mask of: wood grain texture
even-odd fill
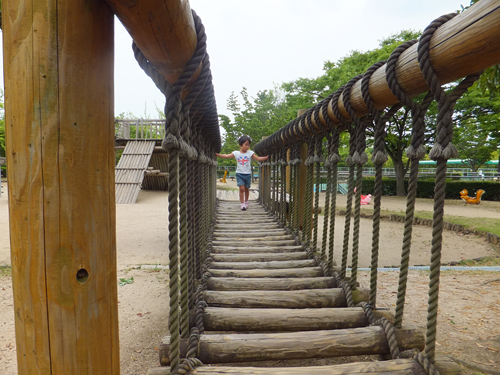
[[[224,277],[210,277],[207,281],[207,290],[232,291],[265,290],[293,290],[316,289],[334,288],[336,284],[334,278],[330,277],[296,278],[246,278]]]
[[[307,252],[303,252],[287,253],[272,253],[264,254],[266,253],[248,254],[212,254],[211,257],[217,262],[260,262],[279,261],[302,260],[307,260],[308,258]]]
[[[436,30],[431,40],[430,47],[430,60],[441,84],[452,82],[496,64],[500,63],[500,4],[494,0],[483,0],[457,16]],[[417,43],[400,55],[396,68],[396,76],[402,89],[411,97],[428,91],[428,86],[419,68],[417,57]],[[369,88],[372,99],[377,108],[381,109],[399,102],[392,93],[387,84],[385,77],[385,64],[372,75]],[[351,104],[358,116],[363,116],[369,113],[361,94],[361,81],[359,81],[351,88]],[[341,95],[338,102],[341,114],[346,118],[350,118],[345,109]],[[339,123],[332,110],[331,101],[328,106],[328,115],[335,124]]]
[[[330,308],[312,309],[308,308],[294,309],[260,308],[226,308],[208,307],[203,314],[204,329],[211,331],[232,331],[241,332],[250,331],[261,332],[294,331],[328,330],[364,327],[369,325],[366,316],[361,308]],[[391,321],[395,320],[391,313],[386,310],[381,311],[374,311],[375,318],[379,319],[383,317]]]
[[[172,84],[177,80],[195,50],[197,42],[196,32],[189,1],[185,0],[165,0],[161,1],[151,0],[132,1],[122,0],[106,0],[142,52],[164,77]]]
[[[307,268],[284,269],[270,270],[260,270],[256,269],[250,270],[225,270],[211,269],[210,274],[214,277],[231,277],[254,278],[262,278],[260,277],[269,278],[279,278],[302,277],[318,277],[323,276],[323,272],[321,267],[309,267]]]
[[[297,252],[301,252],[304,250],[302,246],[298,245],[284,246],[266,246],[248,247],[238,248],[230,246],[229,241],[225,241],[227,242],[223,245],[215,246],[212,249],[212,253],[231,254],[245,254],[268,253],[278,253]]]
[[[212,262],[209,268],[213,269],[230,270],[228,269],[243,270],[266,269],[285,269],[298,268],[313,267],[317,266],[316,261],[314,260],[307,259],[305,260],[273,261],[263,262]]]
[[[389,350],[383,328],[376,326],[335,330],[309,331],[277,333],[223,334],[205,334],[200,337],[199,350],[199,358],[204,364],[215,363],[229,363],[274,360],[322,358],[359,355],[388,354]],[[424,336],[420,329],[409,327],[395,329],[395,334],[401,350],[417,349],[421,351],[424,347]],[[161,361],[164,366],[169,363],[169,337],[162,339],[161,349]],[[181,356],[186,353],[181,350]]]
[[[334,289],[283,290],[279,292],[262,290],[252,291],[204,291],[204,301],[211,307],[267,308],[288,308],[292,309],[301,308],[345,307],[348,305],[343,292],[339,287]],[[359,289],[353,295],[354,304],[356,304],[362,301],[368,301],[369,293],[369,289]]]
[[[6,119],[11,243],[18,370],[20,374],[119,374],[114,179],[113,14],[104,2],[83,0],[67,1],[10,0],[3,2],[4,62],[6,82]]]
[[[411,359],[399,359],[395,360],[370,362],[361,362],[345,364],[322,366],[300,367],[276,367],[272,368],[266,367],[234,367],[222,366],[212,367],[206,366],[200,367],[193,371],[188,372],[187,375],[283,375],[342,375],[371,374],[416,375],[427,375],[427,373],[419,363]],[[461,373],[461,367],[448,357],[441,357],[437,356],[435,366],[441,375],[457,375]],[[171,371],[167,368],[149,370],[148,375],[169,375]]]

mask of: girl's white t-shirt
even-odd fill
[[[245,174],[251,174],[251,163],[252,155],[255,153],[249,149],[246,153],[242,153],[239,151],[234,151],[232,152],[234,155],[237,162],[237,166],[236,173]]]

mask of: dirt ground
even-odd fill
[[[168,273],[163,270],[151,270],[142,265],[163,265],[168,264],[167,193],[142,191],[135,205],[117,205],[117,261],[119,278],[133,279],[133,283],[118,286],[121,369],[122,375],[145,375],[148,368],[158,366],[158,346],[162,337],[167,335],[168,293]],[[490,370],[500,371],[500,274],[493,272],[465,272],[445,271],[441,277],[437,347],[437,354],[447,355]],[[12,290],[12,281],[10,277],[0,277],[0,374],[5,375],[17,375]],[[497,256],[500,252],[482,238],[445,231],[443,251],[443,262],[456,261],[484,256]],[[404,324],[420,327],[425,331],[428,281],[428,272],[410,271]],[[382,223],[380,266],[399,265],[403,224],[385,221]],[[484,202],[479,206],[463,206],[457,201],[450,201],[445,208],[446,213],[458,216],[500,218],[500,202]],[[382,272],[379,276],[378,306],[387,307],[394,311],[396,301],[398,272]],[[431,228],[415,226],[412,247],[411,264],[429,264],[429,256]],[[6,187],[4,186],[0,202],[0,265],[10,265],[10,257]],[[369,255],[365,254],[371,245],[371,221],[363,219],[361,224],[360,267],[368,267]],[[405,202],[403,198],[391,197],[383,199],[383,209],[405,212]],[[338,217],[336,221],[336,250],[339,245],[345,217]],[[433,203],[429,200],[418,200],[417,211],[431,211]],[[369,272],[360,272],[358,279],[362,287],[369,287]],[[464,367],[464,374],[480,374],[480,371]],[[337,201],[339,206],[345,205],[345,197],[338,194]],[[338,262],[341,251],[337,250],[335,256]],[[329,360],[322,360],[317,364],[326,364]]]

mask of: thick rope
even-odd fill
[[[313,234],[313,243],[312,247],[314,251],[317,251],[318,228],[319,216],[319,201],[321,173],[321,164],[324,160],[322,153],[322,142],[323,136],[321,135],[316,136],[316,141],[315,154],[314,159],[316,172],[315,183],[314,204],[314,211]]]
[[[430,273],[426,341],[425,352],[430,362],[434,364],[437,323],[439,286],[443,224],[445,190],[446,186],[446,164],[448,159],[457,156],[457,150],[451,142],[453,135],[453,126],[452,115],[456,101],[478,77],[480,73],[467,77],[457,86],[453,89],[451,94],[447,94],[441,85],[432,67],[429,55],[430,41],[435,30],[457,15],[453,13],[441,17],[433,21],[424,31],[420,39],[418,47],[418,57],[420,68],[428,84],[438,103],[438,122],[436,132],[436,141],[429,155],[432,159],[437,161],[435,189],[434,194],[434,207]]]
[[[313,160],[314,156],[314,139],[310,137],[308,145],[308,157],[304,163],[307,167],[306,184],[305,208],[304,213],[304,227],[302,235],[302,240],[306,247],[309,247],[311,243],[311,233],[312,225],[311,221],[312,209],[312,197],[314,170],[314,164]]]

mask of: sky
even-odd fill
[[[353,50],[366,51],[378,48],[380,41],[405,29],[422,30],[433,20],[441,15],[461,9],[460,5],[468,5],[470,0],[308,0],[189,0],[190,4],[200,17],[205,27],[207,35],[207,47],[210,57],[218,114],[230,115],[225,103],[233,91],[238,94],[245,86],[252,98],[258,91],[271,89],[276,85],[302,78],[315,78],[323,74],[323,62],[336,61]],[[158,109],[163,111],[165,103],[164,97],[136,62],[131,47],[132,39],[115,17],[115,115],[129,112],[140,118],[158,118]],[[0,83],[3,88],[3,74]]]

